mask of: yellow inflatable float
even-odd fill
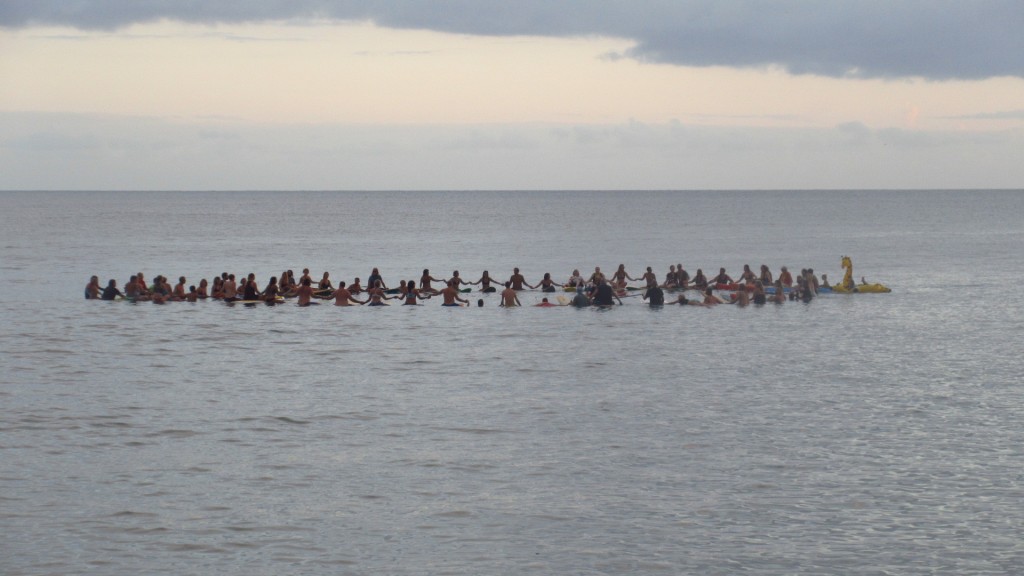
[[[856,284],[853,279],[853,269],[852,260],[847,256],[842,256],[841,264],[845,271],[843,279],[839,284],[832,287],[833,292],[838,293],[890,293],[891,289],[882,284],[876,283],[866,283]]]

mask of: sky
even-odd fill
[[[170,0],[3,0],[0,4],[0,190],[219,190],[1024,188],[1024,4],[1018,0],[777,0],[586,0],[416,0],[225,0],[217,2]]]

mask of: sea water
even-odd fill
[[[582,192],[164,192],[0,192],[0,571],[4,574],[849,574],[1016,573],[1024,563],[1024,391],[1022,384],[1024,196],[1020,191],[876,191]],[[855,277],[891,286],[891,294],[824,295],[807,304],[650,308],[635,296],[608,310],[533,307],[545,294],[524,291],[521,309],[499,309],[497,296],[472,294],[473,307],[450,309],[431,299],[421,307],[234,307],[216,302],[155,304],[85,301],[82,291],[91,274],[123,284],[137,271],[197,282],[222,272],[255,273],[260,286],[287,268],[349,281],[378,267],[388,284],[430,273],[476,280],[484,269],[504,280],[518,266],[529,282],[622,265],[635,277],[649,265],[661,279],[671,264],[737,275],[743,265],[806,268],[839,281],[843,254],[852,257]]]

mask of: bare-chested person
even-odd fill
[[[351,294],[359,294],[365,291],[363,287],[361,286],[359,277],[355,277],[352,283],[348,288],[348,289]],[[343,283],[339,283],[340,287],[344,285]]]
[[[222,286],[223,294],[223,299],[228,302],[237,300],[237,288],[234,274],[228,274],[226,281],[225,279]]]
[[[185,286],[186,281],[186,277],[182,276],[183,277],[179,277],[179,283],[174,286],[172,293],[172,299],[176,301],[184,301],[187,297]]]
[[[655,274],[652,269],[652,267],[648,266],[645,272],[640,279],[646,281],[646,288],[650,289],[658,285],[657,278]]]
[[[457,294],[459,294],[456,281],[454,279],[449,281],[448,285],[443,289],[440,292],[443,298],[443,306],[460,306],[460,303],[464,303],[468,304],[468,300],[462,298]]]
[[[520,272],[519,268],[517,266],[514,270],[513,274],[510,278],[508,283],[506,283],[507,287],[510,283],[511,288],[516,291],[520,291],[524,289],[524,285],[528,285],[524,277]]]
[[[522,306],[518,298],[516,291],[512,286],[511,281],[505,283],[505,288],[501,294],[502,302],[499,306],[507,307]]]
[[[350,291],[346,288],[346,284],[344,281],[340,281],[337,289],[332,292],[331,297],[335,299],[335,306],[350,306],[352,302],[363,304],[367,302],[355,299]]]
[[[296,304],[299,306],[310,306],[313,293],[312,282],[307,273],[300,281],[300,286],[295,289],[295,292],[297,296],[297,300]]]

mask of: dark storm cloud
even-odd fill
[[[433,30],[474,35],[611,36],[631,39],[637,44],[623,54],[608,55],[676,65],[746,67],[778,66],[793,73],[832,76],[891,78],[917,76],[933,79],[976,79],[997,76],[1024,76],[1024,3],[1019,0],[832,0],[727,1],[644,0],[518,0],[359,1],[337,0],[111,0],[107,1],[5,0],[0,6],[0,25],[10,28],[49,23],[88,29],[113,29],[134,23],[168,19],[200,23],[219,23],[316,19],[371,21],[383,27]]]

